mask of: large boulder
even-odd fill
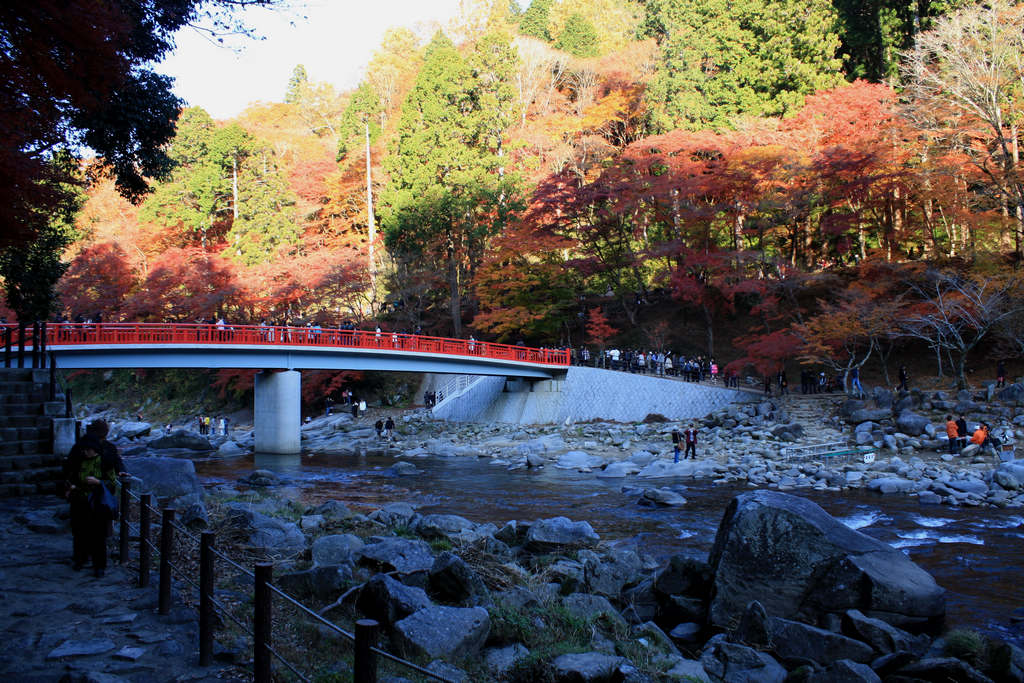
[[[626,549],[610,551],[609,556],[602,558],[592,551],[582,549],[578,554],[579,560],[583,563],[585,580],[590,592],[614,599],[619,597],[624,587],[634,584],[639,580],[644,565],[636,552]]]
[[[316,539],[312,546],[312,557],[314,566],[331,566],[345,564],[354,564],[358,559],[365,545],[360,538],[351,534],[331,534]]]
[[[1024,399],[1024,384],[1014,383],[996,392],[996,396],[1000,401],[1015,402]]]
[[[176,430],[169,434],[148,442],[149,448],[158,450],[171,449],[183,449],[199,451],[204,451],[213,450],[213,447],[208,439],[196,433],[185,430]]]
[[[351,567],[343,565],[341,566],[323,566],[311,568],[303,571],[286,573],[275,577],[275,581],[282,590],[300,599],[304,599],[312,597],[322,601],[334,600],[345,588],[352,577]]]
[[[910,410],[903,410],[899,415],[896,421],[896,424],[900,431],[910,436],[919,436],[925,432],[926,427],[930,424],[930,419],[915,413]]]
[[[396,572],[400,574],[411,574],[419,572],[426,574],[433,565],[434,559],[429,545],[422,540],[393,537],[375,538],[375,541],[365,546],[362,550],[359,562],[384,572]]]
[[[420,610],[396,623],[394,629],[394,639],[400,650],[408,655],[414,655],[455,660],[476,655],[485,642],[490,628],[489,614],[486,609],[479,607],[465,608],[438,606],[432,606]]]
[[[458,556],[448,551],[441,553],[434,561],[429,573],[428,582],[432,594],[442,601],[450,603],[478,605],[487,601],[488,595],[487,589],[481,578]]]
[[[810,501],[776,491],[761,490],[736,496],[729,504],[708,559],[713,576],[713,597],[709,609],[709,621],[722,628],[733,628],[750,601],[759,600],[770,616],[794,619],[824,626],[828,615],[841,615],[850,608],[897,625],[914,625],[941,620],[945,611],[945,594],[932,577],[901,552],[884,543],[847,527]]]
[[[531,552],[550,552],[584,546],[595,545],[599,540],[599,536],[587,521],[574,522],[565,517],[554,518],[538,520],[531,525],[526,536],[526,549]]]
[[[786,669],[769,655],[744,645],[730,642],[726,639],[724,634],[719,634],[708,641],[701,655],[700,662],[706,672],[713,680],[734,682],[753,681],[760,683],[782,683],[787,677]]]
[[[556,461],[554,466],[561,469],[582,470],[589,471],[593,469],[599,468],[605,463],[604,459],[598,456],[592,456],[584,451],[574,450],[561,455]]]
[[[112,440],[119,438],[133,439],[150,435],[152,427],[150,423],[139,421],[127,421],[114,424],[110,430],[109,438]]]
[[[374,511],[369,514],[370,519],[390,527],[411,526],[418,516],[412,506],[407,503],[401,502],[387,504],[382,508]]]
[[[416,532],[423,537],[429,539],[452,537],[457,537],[466,532],[470,532],[477,526],[472,522],[460,516],[448,514],[429,514],[419,518],[416,525]]]
[[[553,660],[551,664],[555,680],[559,683],[610,683],[617,680],[622,680],[618,669],[627,661],[622,657],[596,652],[573,654],[563,654]]]
[[[408,586],[384,574],[376,574],[361,589],[355,606],[362,614],[379,622],[387,627],[432,604],[425,591],[420,588]]]
[[[128,457],[124,459],[126,470],[142,482],[141,490],[149,492],[159,498],[176,498],[193,494],[201,495],[201,488],[192,462],[188,460],[158,457]]]
[[[822,665],[827,665],[838,660],[847,659],[861,663],[870,662],[874,657],[874,652],[871,646],[853,638],[795,621],[774,617],[770,617],[767,623],[773,653],[782,661],[793,666],[798,666],[810,660]]]
[[[245,504],[233,503],[228,505],[228,513],[224,523],[226,527],[241,535],[247,536],[249,546],[265,551],[275,558],[280,558],[296,556],[306,548],[306,539],[296,524],[268,516],[250,509]]]
[[[848,422],[855,424],[871,421],[872,422],[879,422],[891,417],[891,411],[887,408],[877,408],[875,409],[867,408],[854,411],[849,417]]]

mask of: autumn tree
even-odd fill
[[[586,333],[587,340],[597,347],[599,355],[603,355],[604,350],[611,338],[619,331],[610,324],[607,317],[600,308],[595,307],[590,309],[587,314]]]
[[[205,24],[209,31],[245,30],[233,13],[246,6],[275,4],[275,0],[176,0],[158,3],[124,0],[99,3],[75,1],[52,4],[15,0],[0,8],[0,79],[6,84],[0,97],[0,136],[4,141],[0,157],[0,246],[26,244],[39,234],[35,245],[3,256],[7,264],[38,262],[46,246],[59,252],[65,244],[51,229],[54,215],[66,214],[68,205],[74,204],[77,164],[56,163],[61,154],[78,154],[87,149],[99,156],[125,196],[136,200],[147,191],[147,178],[161,176],[169,166],[162,146],[172,137],[180,103],[171,91],[172,79],[156,73],[153,66],[173,48],[173,34],[183,26]],[[16,266],[4,275],[14,298],[21,301],[35,282],[16,280],[32,276],[29,270]],[[54,283],[59,257],[49,255],[46,282]],[[52,305],[31,305],[23,313],[48,311]],[[39,290],[49,293],[49,284]]]
[[[106,320],[118,320],[121,316],[124,302],[135,286],[136,279],[127,254],[119,245],[109,242],[100,242],[83,248],[70,263],[58,286],[59,299],[63,310],[72,316],[77,313],[93,316],[97,312],[102,312]]]
[[[938,19],[933,29],[919,35],[913,49],[905,53],[902,73],[917,107],[926,111],[916,119],[927,129],[944,132],[945,145],[962,153],[985,180],[1014,222],[1012,245],[1018,259],[1024,258],[1024,183],[1020,171],[1020,118],[1024,81],[1024,6],[1009,0],[992,0],[971,6]]]
[[[947,352],[953,360],[958,389],[967,389],[966,368],[968,355],[987,337],[997,331],[1004,322],[1020,315],[1024,308],[1024,303],[1020,297],[1021,282],[1016,276],[990,277],[933,271],[924,284],[913,284],[913,290],[921,299],[916,305],[909,307],[907,315],[901,320],[900,325],[905,334],[925,343],[939,352]]]

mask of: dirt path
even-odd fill
[[[153,575],[151,587],[136,588],[136,575],[111,560],[104,578],[95,578],[89,568],[74,572],[70,563],[71,537],[67,522],[58,518],[67,507],[54,498],[29,497],[0,500],[0,546],[5,550],[0,558],[0,620],[5,648],[0,649],[0,674],[20,683],[65,681],[87,681],[95,683],[240,680],[233,666],[215,662],[212,667],[198,667],[198,630],[196,612],[179,606],[165,616],[157,615],[157,577]]]

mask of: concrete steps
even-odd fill
[[[61,458],[52,454],[51,436],[54,417],[62,416],[64,411],[63,395],[53,402],[49,400],[49,371],[45,370],[0,368],[0,498],[56,493],[58,484],[63,478]]]

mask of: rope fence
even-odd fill
[[[385,659],[431,680],[452,683],[447,678],[378,647],[379,623],[369,619],[357,620],[353,633],[332,622],[272,583],[273,563],[257,562],[251,571],[215,548],[215,533],[207,530],[196,536],[175,520],[176,510],[172,508],[159,509],[153,506],[151,493],[137,494],[130,490],[130,478],[122,478],[119,536],[120,564],[127,565],[130,554],[129,549],[133,535],[138,541],[138,587],[149,587],[153,551],[159,559],[159,615],[169,614],[171,603],[172,574],[198,590],[199,644],[199,666],[208,666],[212,663],[214,635],[218,615],[232,622],[253,641],[253,674],[255,683],[270,683],[273,679],[273,661],[277,661],[301,682],[309,683],[312,679],[272,646],[273,598],[277,598],[320,625],[353,643],[353,682],[358,683],[377,683],[377,658]],[[218,559],[232,569],[253,581],[252,627],[236,616],[226,603],[216,597],[216,563]],[[171,556],[176,542],[199,547],[199,575],[196,579],[182,564],[173,562]],[[159,544],[151,539],[153,520],[159,518]],[[130,522],[133,511],[138,513],[138,524]]]

